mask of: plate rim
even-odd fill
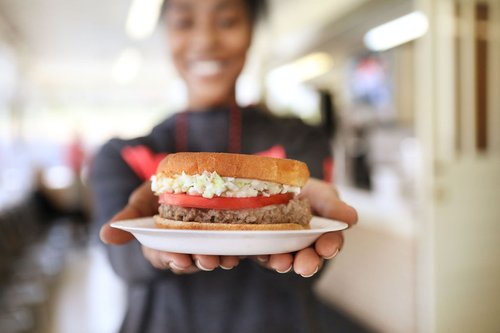
[[[241,235],[258,235],[281,234],[279,235],[292,234],[312,234],[342,231],[350,227],[347,223],[340,221],[317,216],[313,216],[313,219],[317,219],[326,220],[331,222],[335,222],[338,227],[334,229],[328,228],[303,229],[299,230],[204,230],[177,229],[159,228],[137,227],[132,226],[128,227],[121,224],[134,221],[152,220],[153,216],[145,217],[111,222],[111,227],[119,229],[128,232],[166,233],[193,234],[222,234],[226,235],[230,234]]]

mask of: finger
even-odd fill
[[[110,222],[131,219],[153,215],[158,210],[158,202],[150,188],[150,181],[144,183],[133,192],[130,197],[127,205],[121,211],[114,215]],[[99,235],[101,240],[106,244],[120,245],[128,242],[134,238],[133,235],[125,231],[111,227],[109,222],[101,227]]]
[[[358,219],[358,215],[356,210],[351,206],[347,204],[339,199],[335,189],[330,187],[328,190],[330,195],[325,195],[320,198],[316,196],[315,200],[310,200],[312,209],[319,215],[328,218],[341,221],[346,223],[350,226],[354,225]]]
[[[179,270],[171,267],[170,270],[172,272],[175,274],[180,275],[186,274],[190,274],[195,273],[200,271],[201,270],[194,265],[193,265],[189,267],[190,268]]]
[[[306,278],[311,277],[318,272],[321,263],[321,259],[313,248],[309,247],[298,252],[295,256],[293,267],[294,271],[298,274]]]
[[[351,206],[340,200],[339,195],[335,188],[327,183],[317,179],[311,178],[303,188],[301,192],[300,196],[309,199],[313,211],[319,215],[328,218],[342,221],[346,223],[350,226],[356,223],[358,219],[357,211]]]
[[[101,227],[99,236],[102,241],[106,244],[120,245],[128,242],[134,238],[132,234],[128,232],[115,228],[111,227],[110,223],[117,221],[137,218],[142,216],[140,212],[133,206],[127,205],[125,208],[114,216],[113,217],[110,222],[105,224]]]
[[[220,264],[219,265],[222,269],[229,270],[235,267],[239,264],[239,258],[236,256],[222,256],[218,259],[220,260]]]
[[[320,216],[344,222],[351,226],[357,223],[358,219],[358,215],[356,210],[353,207],[338,199],[333,195],[317,198],[313,201],[311,201],[311,207],[314,213]]]
[[[207,271],[211,271],[218,267],[220,264],[219,256],[209,255],[193,255],[193,259],[195,264],[200,270]]]
[[[281,254],[274,254],[269,256],[269,260],[267,264],[267,267],[276,271],[279,273],[285,273],[289,272],[292,268],[293,264],[293,255],[290,253],[285,253]]]
[[[268,255],[259,255],[257,256],[252,256],[252,259],[256,260],[261,264],[265,266],[267,266],[267,264],[269,261],[270,256]]]
[[[111,227],[110,223],[105,223],[101,228],[99,234],[100,239],[103,243],[108,244],[116,245],[125,244],[135,238],[131,233],[118,229]]]
[[[152,266],[158,269],[169,269],[170,267],[170,260],[162,260],[159,251],[146,247],[142,246],[142,248],[143,256],[150,262]]]
[[[331,202],[324,202],[321,206],[316,208],[320,215],[328,218],[341,221],[346,223],[351,226],[357,223],[358,219],[358,215],[356,210],[351,206],[340,200],[336,200]]]
[[[341,248],[343,244],[343,236],[342,232],[332,232],[321,235],[318,239],[315,244],[315,249],[318,255],[326,259],[331,259],[337,255]]]
[[[143,246],[142,249],[144,257],[151,263],[153,267],[160,269],[170,269],[177,272],[182,272],[194,267],[190,255],[160,251],[149,248]]]
[[[158,211],[158,199],[154,194],[151,189],[151,181],[146,181],[133,192],[129,198],[128,206],[132,207],[137,211],[138,217],[145,217],[155,215]]]

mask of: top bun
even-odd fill
[[[184,172],[189,175],[201,174],[205,171],[214,172],[224,177],[229,177],[253,179],[301,187],[305,185],[309,177],[309,171],[306,164],[299,161],[288,159],[283,159],[254,155],[237,154],[223,153],[185,152],[167,155],[161,162],[157,170],[157,177],[172,177],[180,174]]]

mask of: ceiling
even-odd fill
[[[125,22],[132,0],[0,0],[0,53],[3,44],[7,43],[13,50],[21,71],[22,80],[30,99],[58,105],[91,104],[154,107],[167,103],[173,110],[184,102],[177,94],[180,83],[175,72],[166,58],[166,44],[159,28],[151,37],[141,41],[132,41],[125,35]],[[271,14],[259,31],[243,76],[250,77],[250,81],[262,83],[267,70],[296,58],[313,49],[318,49],[318,42],[330,33],[329,25],[366,3],[386,0],[269,0]],[[139,49],[143,57],[143,64],[134,82],[126,85],[119,85],[113,79],[112,68],[121,52],[130,46]],[[250,101],[255,97],[249,96]]]
[[[0,20],[5,20],[10,29],[6,36],[14,46],[27,53],[29,57],[34,57],[44,60],[56,61],[72,59],[78,61],[92,59],[105,59],[110,56],[118,49],[128,43],[123,28],[129,5],[129,1],[117,0],[109,0],[103,1],[93,0],[0,0]]]
[[[61,63],[112,62],[121,50],[135,44],[125,36],[124,25],[131,0],[0,0],[0,39],[8,40],[26,59],[40,63]],[[277,48],[276,53],[284,55],[288,52],[287,39],[295,40],[290,44],[296,47],[302,34],[306,40],[311,37],[308,33],[337,18],[366,0],[338,0],[334,1],[316,0],[270,0],[271,14],[269,23],[273,36],[286,47]],[[141,49],[148,53],[162,56],[158,49],[163,47],[157,32],[153,37],[138,44]],[[308,41],[302,40],[302,44]]]
[[[125,20],[132,0],[0,0],[0,68],[6,44],[20,70],[19,79],[15,87],[20,99],[29,104],[27,109],[39,114],[45,105],[46,110],[70,110],[74,113],[89,112],[89,107],[102,115],[104,110],[112,116],[123,115],[128,109],[155,110],[166,109],[175,110],[182,106],[182,99],[179,95],[179,81],[166,58],[166,44],[161,31],[156,31],[151,37],[141,41],[132,41],[125,35]],[[386,1],[412,1],[406,0],[270,0],[270,16],[259,30],[243,76],[249,73],[255,77],[250,79],[262,84],[267,70],[301,56],[305,53],[320,49],[334,53],[325,46],[333,44],[340,49],[345,45],[328,40],[335,30],[350,29],[349,24],[343,22],[347,13],[351,14],[368,3],[378,3]],[[144,57],[143,65],[135,81],[131,84],[121,86],[112,79],[112,68],[121,52],[130,47],[138,48]],[[130,122],[132,128],[137,127],[137,118]],[[97,125],[92,122],[88,127],[93,129]],[[0,94],[3,89],[0,76]],[[341,27],[335,26],[334,22],[340,22]]]

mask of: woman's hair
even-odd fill
[[[256,24],[259,20],[263,19],[267,16],[268,12],[268,5],[267,0],[244,0],[248,8],[248,12],[250,16],[252,23],[252,24]],[[165,12],[166,12],[169,0],[164,0],[162,7],[162,11],[161,12],[163,16]]]
[[[265,18],[267,16],[268,12],[268,4],[266,0],[245,0],[246,3],[248,7],[250,16],[252,21],[254,24],[260,20]]]

